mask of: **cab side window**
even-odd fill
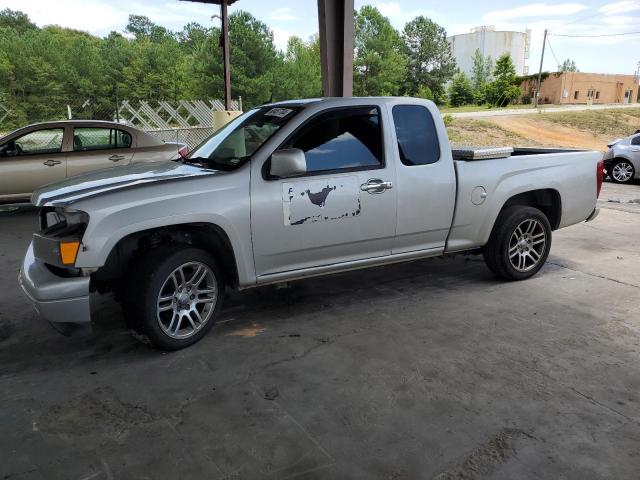
[[[10,141],[0,147],[0,157],[6,157],[29,155],[60,153],[63,139],[63,128],[58,129],[43,129],[30,132],[16,139]]]
[[[73,143],[73,151],[87,151],[122,148],[130,148],[132,140],[130,134],[122,130],[106,128],[86,127],[81,128],[74,128]]]
[[[440,146],[433,117],[427,108],[419,105],[397,105],[392,108],[400,159],[404,165],[411,166],[431,164],[437,162],[440,157]]]
[[[320,114],[300,131],[289,144],[289,147],[303,150],[305,154],[308,174],[316,174],[344,170],[364,170],[381,168],[384,164],[380,118],[377,108],[365,107],[356,107],[336,110]]]

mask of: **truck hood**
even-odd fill
[[[76,201],[115,191],[152,183],[175,181],[191,178],[221,174],[221,172],[179,162],[170,161],[158,163],[142,163],[105,169],[69,178],[63,181],[48,184],[35,191],[32,196],[31,201],[35,206],[61,206],[68,205]]]

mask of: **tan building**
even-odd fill
[[[550,73],[541,83],[539,103],[554,104],[597,104],[634,103],[638,101],[638,78],[634,75],[599,74],[578,72]],[[520,85],[523,95],[533,99],[536,86],[537,76],[531,76]]]

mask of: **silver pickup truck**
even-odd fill
[[[226,286],[239,289],[457,252],[482,252],[490,271],[509,281],[529,278],[543,266],[550,249],[553,230],[594,218],[603,170],[599,152],[531,149],[451,149],[439,110],[430,101],[407,98],[338,98],[280,102],[249,110],[213,135],[183,161],[121,167],[79,176],[35,191],[31,201],[40,208],[40,231],[34,235],[18,277],[23,289],[42,317],[61,328],[91,321],[90,302],[91,293],[112,291],[123,306],[126,321],[159,348],[176,350],[198,341],[211,328],[221,308]]]

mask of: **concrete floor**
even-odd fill
[[[298,282],[288,289],[263,288],[230,295],[220,324],[197,346],[167,355],[135,342],[124,329],[119,311],[110,299],[97,302],[98,335],[81,338],[64,338],[36,318],[17,288],[16,277],[19,261],[36,223],[33,210],[0,213],[0,260],[4,272],[0,284],[0,475],[3,479],[220,479],[224,478],[501,479],[637,479],[640,467],[640,186],[604,185],[602,211],[597,221],[556,232],[550,261],[537,276],[527,282],[505,283],[493,279],[479,257],[436,259]]]

